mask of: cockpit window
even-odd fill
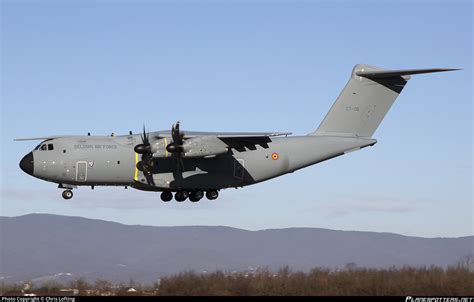
[[[38,145],[34,150],[39,150],[43,151],[50,150],[54,150],[54,146],[55,145],[51,144],[42,143]]]

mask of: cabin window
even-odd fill
[[[53,144],[48,144],[48,150],[54,150],[54,148]]]
[[[43,150],[47,150],[47,145],[45,144],[41,146],[40,149],[40,150],[45,151]]]

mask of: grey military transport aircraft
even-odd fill
[[[20,168],[28,174],[43,180],[57,183],[59,188],[65,189],[62,194],[63,198],[70,199],[73,195],[72,189],[78,186],[114,186],[132,187],[140,190],[161,192],[162,201],[170,201],[174,197],[176,201],[182,202],[188,198],[193,202],[198,202],[205,194],[208,200],[216,199],[221,189],[242,187],[268,180],[377,143],[372,137],[384,117],[412,75],[417,74],[457,70],[448,69],[387,70],[367,65],[359,64],[354,67],[349,81],[317,129],[305,136],[292,136],[286,132],[252,133],[234,133],[181,131],[179,122],[172,126],[171,131],[145,132],[138,134],[99,136],[76,136],[64,135],[22,139],[17,140],[43,140],[40,144],[20,161]]]

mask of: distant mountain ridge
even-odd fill
[[[358,266],[376,268],[396,266],[429,266],[434,265],[444,267],[455,264],[462,257],[474,253],[474,236],[454,238],[426,238],[412,237],[389,233],[350,231],[340,231],[312,228],[294,228],[251,231],[221,226],[191,226],[163,227],[128,225],[92,219],[46,214],[31,214],[17,217],[0,217],[0,281],[49,280],[67,281],[83,277],[92,281],[98,278],[127,282],[131,279],[142,282],[152,282],[160,277],[188,270],[203,271],[212,271],[216,270],[233,271],[253,270],[260,267],[275,269],[287,266],[294,270],[307,271],[315,267],[340,268],[349,263],[354,263]]]

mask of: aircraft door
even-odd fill
[[[76,181],[81,182],[85,182],[87,179],[87,169],[88,163],[85,161],[78,161],[76,165]]]

